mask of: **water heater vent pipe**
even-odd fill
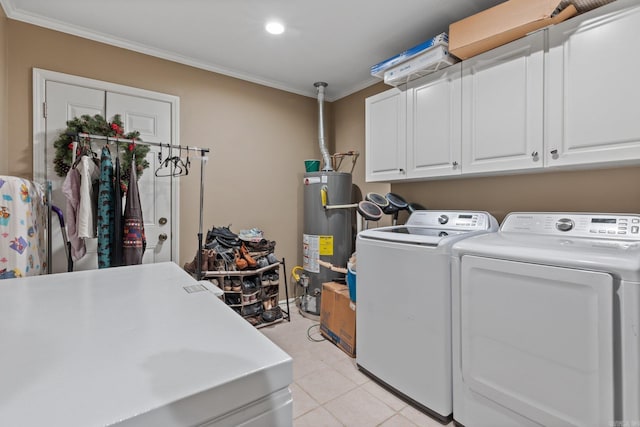
[[[324,127],[324,92],[328,84],[324,82],[317,82],[313,84],[317,89],[317,95],[319,111],[319,120],[318,124],[319,136],[319,146],[322,157],[324,162],[324,166],[323,170],[327,171],[331,171],[333,170],[332,166],[331,155],[330,155],[326,145]]]

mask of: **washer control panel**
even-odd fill
[[[436,211],[420,210],[411,214],[405,225],[408,226],[434,227],[441,227],[446,226],[446,228],[454,230],[458,229],[463,230],[487,230],[491,225],[489,214],[485,212],[459,211]]]
[[[511,213],[504,220],[500,228],[500,232],[517,232],[539,234],[568,235],[582,237],[617,238],[640,240],[640,215],[624,214],[571,213]]]

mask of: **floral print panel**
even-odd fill
[[[46,273],[46,209],[44,201],[44,192],[41,187],[28,180],[16,177],[0,176],[0,279],[21,277],[37,275]]]

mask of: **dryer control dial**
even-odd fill
[[[574,224],[573,220],[572,220],[568,218],[560,218],[556,223],[556,228],[560,231],[566,232],[571,230],[573,229],[575,224]]]
[[[440,215],[438,218],[438,222],[443,225],[447,223],[449,219],[450,218],[446,215]]]

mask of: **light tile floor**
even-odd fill
[[[308,336],[316,340],[323,340],[316,321],[301,316],[295,306],[291,305],[291,322],[282,322],[268,327],[260,328],[261,332],[284,350],[293,358],[294,380],[292,386],[294,427],[348,426],[359,427],[377,426],[390,427],[443,427],[440,423],[415,409],[371,380],[357,369],[354,360],[328,341],[314,342]],[[454,426],[451,422],[448,427]]]

